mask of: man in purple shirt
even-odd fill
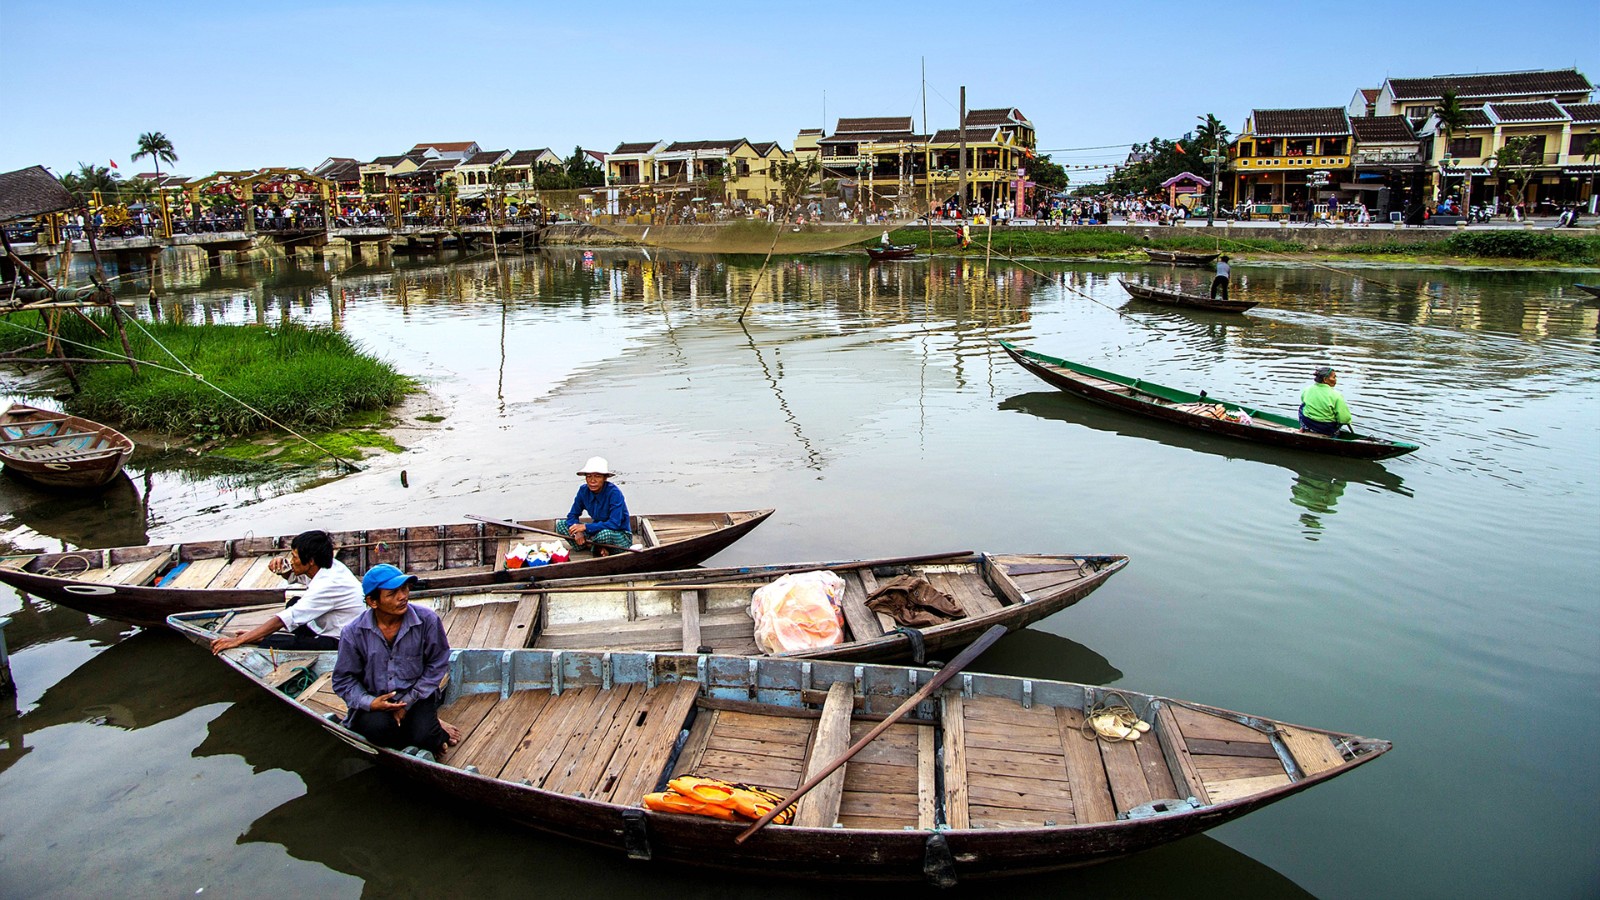
[[[361,582],[368,609],[343,629],[331,686],[349,708],[346,725],[379,746],[394,749],[417,747],[437,755],[460,739],[458,730],[437,718],[440,685],[448,671],[450,646],[438,615],[430,608],[409,604],[410,585],[418,580],[385,563],[368,570]]]

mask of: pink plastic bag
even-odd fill
[[[753,593],[750,613],[755,622],[755,638],[758,646],[764,653],[771,654],[836,645],[843,641],[843,617],[840,605],[844,592],[844,581],[832,571],[787,574]]]

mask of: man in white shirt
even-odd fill
[[[243,633],[213,641],[211,648],[214,653],[247,643],[257,643],[279,649],[308,650],[337,650],[340,631],[366,610],[360,583],[345,565],[334,559],[334,547],[331,537],[324,531],[307,531],[296,536],[291,542],[291,552],[287,559],[273,560],[271,570],[287,578],[308,578],[307,592],[296,601],[255,628]]]

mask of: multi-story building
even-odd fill
[[[605,167],[607,187],[630,187],[653,184],[655,155],[666,148],[666,142],[662,140],[619,143],[615,150],[608,154]]]
[[[1230,148],[1231,196],[1233,203],[1304,208],[1307,201],[1323,202],[1329,196],[1338,196],[1342,184],[1351,183],[1352,128],[1344,107],[1319,107],[1291,109],[1254,109]]]
[[[893,204],[907,210],[921,208],[928,200],[938,205],[957,193],[960,179],[962,128],[942,129],[929,136],[915,133],[912,117],[839,118],[834,133],[818,140],[825,175],[873,193],[881,204]],[[966,117],[967,175],[970,199],[986,205],[1016,200],[1021,195],[1027,162],[1036,153],[1036,135],[1032,123],[1016,108],[969,110]]]
[[[490,192],[493,169],[513,156],[510,150],[494,150],[479,152],[458,162],[454,167],[453,171],[458,189],[458,197],[463,201],[480,199]]]

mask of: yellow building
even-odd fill
[[[818,140],[824,175],[873,196],[878,211],[893,207],[905,212],[922,209],[926,204],[940,205],[956,195],[960,179],[962,128],[943,129],[930,136],[914,132],[912,117],[839,118],[834,133]],[[986,205],[1013,202],[1022,186],[1027,163],[1036,153],[1036,136],[1032,123],[1015,108],[969,110],[966,117],[967,173],[970,201]]]
[[[1330,198],[1342,197],[1342,185],[1352,182],[1352,128],[1344,107],[1253,110],[1230,149],[1230,195],[1234,205],[1243,204],[1269,207],[1264,213],[1276,215],[1305,210],[1307,200],[1324,203]]]

